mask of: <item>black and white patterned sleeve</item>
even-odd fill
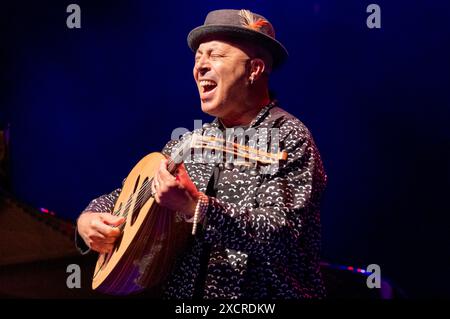
[[[112,213],[115,205],[115,203],[120,194],[122,188],[118,188],[108,194],[103,195],[91,201],[88,205],[83,211],[82,213],[90,212],[105,213]]]
[[[312,246],[320,245],[320,220],[318,207],[321,195],[326,183],[326,177],[318,151],[308,129],[293,129],[284,140],[285,148],[288,153],[288,160],[276,173],[265,178],[257,190],[254,207],[240,207],[234,203],[227,202],[216,198],[210,198],[210,204],[205,216],[204,224],[206,241],[219,242],[229,248],[251,252],[258,254],[277,254],[291,246],[294,242],[308,241],[312,240]]]
[[[103,195],[91,201],[81,214],[90,213],[94,212],[97,213],[112,213],[115,205],[115,203],[121,192],[121,188],[117,188],[117,189],[108,194]],[[78,232],[78,228],[76,226],[75,233],[75,245],[78,250],[83,254],[87,254],[90,250],[90,249],[83,240]]]

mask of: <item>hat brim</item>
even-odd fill
[[[199,46],[205,39],[209,39],[214,36],[224,36],[231,39],[242,39],[247,41],[251,41],[260,46],[268,50],[271,54],[273,58],[273,67],[275,68],[281,65],[288,57],[288,53],[285,47],[278,41],[260,32],[243,27],[226,25],[203,25],[205,26],[200,26],[192,30],[188,35],[187,41],[191,50],[195,52]]]

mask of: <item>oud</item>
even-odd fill
[[[111,252],[100,254],[97,261],[93,277],[92,288],[103,293],[118,295],[125,295],[138,292],[159,285],[165,280],[172,270],[177,256],[184,250],[190,234],[191,225],[187,223],[175,212],[158,205],[152,195],[151,188],[153,176],[163,159],[168,159],[168,171],[174,175],[178,167],[183,161],[195,149],[206,149],[233,155],[248,161],[252,161],[261,165],[271,165],[287,159],[287,152],[270,153],[235,143],[231,143],[219,138],[194,134],[177,148],[177,151],[169,157],[157,151],[146,156],[137,163],[127,177],[117,200],[112,214],[124,217],[126,221],[118,227],[122,232]]]

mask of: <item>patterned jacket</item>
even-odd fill
[[[215,170],[220,169],[220,177],[215,182],[216,193],[210,199],[201,231],[197,233],[185,254],[179,258],[176,268],[165,285],[165,297],[171,299],[189,299],[199,297],[207,299],[289,299],[322,298],[325,294],[319,267],[320,255],[320,217],[319,210],[320,198],[326,183],[326,178],[319,152],[308,129],[296,118],[272,103],[260,111],[248,128],[261,129],[279,128],[279,143],[288,154],[287,162],[281,164],[276,171],[271,173],[258,171],[250,167],[237,165],[231,166],[221,164],[190,162],[185,163],[186,170],[199,191],[205,192]],[[118,189],[113,192],[93,200],[84,211],[98,212],[112,211],[115,201],[120,193]],[[161,152],[169,155],[180,141],[172,139]],[[216,118],[210,125],[204,126],[203,131],[220,128],[220,123]]]

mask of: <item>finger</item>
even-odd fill
[[[161,171],[159,171],[156,177],[157,183],[157,187],[156,189],[158,194],[160,195],[162,191],[166,191],[165,186],[165,184],[161,177]]]
[[[166,159],[162,159],[160,162],[159,166],[159,170],[161,171],[165,169],[167,169],[167,161]]]
[[[122,216],[117,216],[110,214],[104,214],[100,215],[102,221],[106,224],[110,226],[118,226],[124,222],[125,220],[126,219]]]
[[[95,234],[89,236],[90,241],[96,243],[100,243],[104,241],[107,237],[102,234],[101,234],[97,232],[93,233]]]
[[[88,235],[89,240],[103,240],[107,237],[106,236],[98,232],[97,230],[93,229],[92,229]]]
[[[107,253],[111,252],[114,247],[112,244],[93,244],[90,248],[100,253]]]
[[[96,242],[94,243],[103,245],[106,244],[113,244],[117,241],[117,237],[106,237],[102,239],[98,239],[94,241]]]
[[[115,237],[108,237],[102,242],[105,244],[114,244],[117,240],[119,238]]]
[[[154,187],[155,191],[157,191],[159,187],[158,180],[159,170],[158,168],[155,172],[153,179],[153,183],[152,183]]]
[[[183,164],[179,167],[178,171],[177,175],[178,175],[180,180],[185,180],[187,176],[188,176],[184,166]]]
[[[155,199],[158,204],[162,203],[161,202],[160,197],[158,193],[155,194]]]
[[[157,190],[154,196],[155,200],[159,205],[161,201],[160,200],[160,194],[159,196],[158,192]]]
[[[106,237],[112,237],[110,236],[116,237],[120,235],[120,230],[117,228],[112,227],[97,219],[95,219],[91,221],[91,226],[93,229]]]
[[[114,246],[115,245],[109,244],[102,244],[104,245],[99,245],[100,250],[104,253],[109,253],[113,250]]]
[[[156,192],[156,185],[155,187],[156,176],[154,176],[151,184],[151,194],[154,196]]]
[[[181,165],[179,169],[179,173],[178,175],[179,179],[178,184],[181,189],[196,190],[196,188],[191,179],[188,173],[183,165]]]
[[[167,160],[165,160],[161,162],[159,173],[160,178],[160,182],[161,180],[167,186],[174,186],[176,182],[176,178],[167,170]]]
[[[93,247],[99,247],[107,244],[111,244],[114,245],[115,241],[116,243],[117,238],[107,237],[108,238],[91,237],[88,242],[88,246],[92,248]]]
[[[114,249],[114,245],[112,244],[106,244],[104,245],[105,249],[106,249],[110,252],[111,251]]]

